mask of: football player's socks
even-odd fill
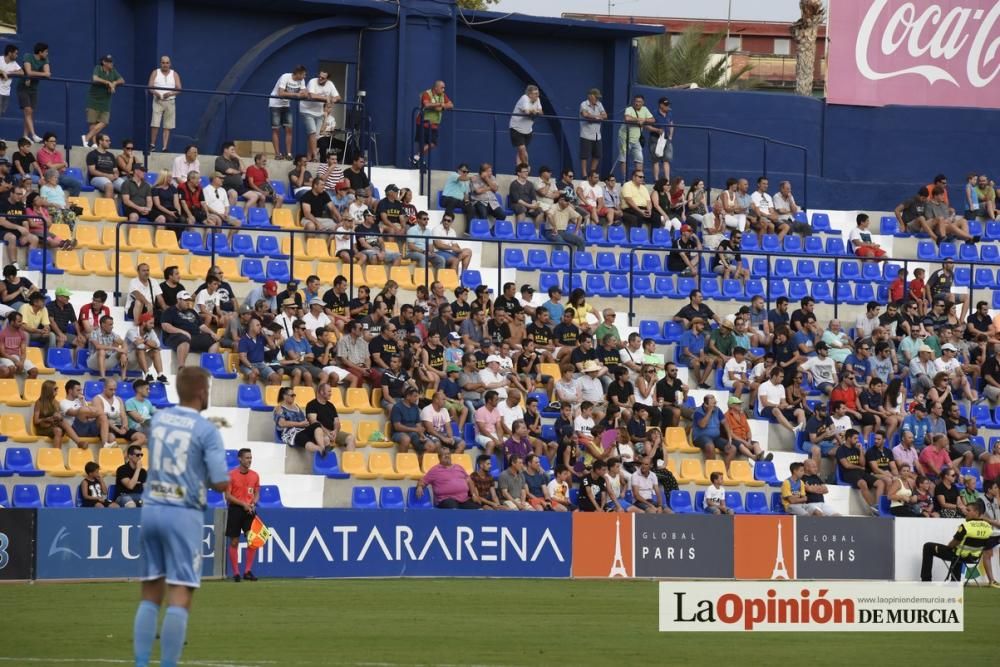
[[[161,628],[161,667],[176,667],[180,658],[185,640],[188,617],[188,611],[182,607],[172,606],[167,608]]]
[[[159,605],[147,600],[142,600],[139,605],[134,620],[134,637],[133,641],[137,667],[146,667],[149,662],[156,633]]]

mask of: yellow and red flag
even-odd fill
[[[255,515],[252,521],[250,529],[247,534],[247,539],[248,547],[253,548],[260,548],[267,542],[270,537],[270,531],[260,518],[259,515]]]

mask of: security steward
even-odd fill
[[[933,558],[939,558],[951,564],[956,560],[975,557],[979,557],[986,546],[992,533],[992,525],[980,518],[986,511],[982,500],[978,500],[968,505],[966,519],[958,528],[951,541],[946,545],[928,542],[923,545],[923,553],[921,571],[921,579],[925,582],[931,581]],[[958,580],[957,570],[952,575],[952,580]]]

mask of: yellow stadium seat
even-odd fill
[[[470,475],[474,472],[474,465],[470,454],[464,453],[457,453],[452,455],[452,463],[461,467]]]
[[[368,390],[362,386],[357,388],[348,388],[346,392],[346,403],[354,412],[358,412],[362,414],[372,414],[379,415],[383,412],[381,407],[372,405],[370,401]]]
[[[281,208],[272,210],[271,223],[276,226],[287,229],[295,229],[297,226],[293,218],[291,210],[287,208]]]
[[[62,239],[68,239],[72,238],[72,231],[68,225],[64,223],[56,223],[49,226],[49,232],[53,235]]]
[[[696,453],[700,450],[688,443],[686,432],[682,427],[665,427],[665,448],[667,452]]]
[[[356,478],[366,480],[376,479],[378,475],[368,471],[363,453],[356,451],[346,451],[341,455],[340,464],[342,470]]]
[[[305,257],[305,244],[302,236],[298,236],[295,240],[295,255],[296,259],[303,258]],[[292,236],[283,236],[281,240],[281,252],[285,255],[292,255],[291,247],[292,245]]]
[[[437,280],[442,283],[443,286],[446,291],[452,291],[459,286],[460,282],[456,270],[447,268],[442,268],[437,270]]]
[[[67,197],[67,203],[71,205],[76,205],[84,211],[76,218],[83,221],[95,221],[99,219],[93,215],[90,200],[82,196],[72,197]]]
[[[401,480],[405,478],[405,474],[401,474],[393,469],[392,457],[386,452],[376,452],[369,455],[368,461],[369,471],[379,477],[389,480]]]
[[[150,280],[154,281],[163,276],[163,268],[161,256],[157,253],[140,253],[137,258],[136,265],[145,263],[149,266],[150,274]]]
[[[104,251],[85,251],[83,254],[83,263],[79,274],[73,271],[69,272],[78,275],[89,275],[112,276],[113,273],[108,266],[107,255]]]
[[[178,238],[174,231],[167,229],[157,229],[155,236],[156,251],[161,252],[165,252],[171,254],[187,254],[186,250],[180,248],[178,244]]]
[[[36,468],[45,472],[47,475],[55,477],[72,477],[77,476],[75,472],[68,469],[64,461],[62,450],[51,447],[39,448],[36,463]]]
[[[730,472],[731,478],[735,481],[737,485],[742,485],[752,487],[761,487],[767,484],[762,481],[754,479],[752,469],[749,463],[744,460],[733,460],[730,465]]]
[[[305,410],[306,405],[315,398],[315,389],[310,386],[301,385],[295,388],[295,404]]]
[[[236,258],[228,257],[216,257],[216,265],[223,271],[225,280],[232,283],[244,283],[250,280],[240,273],[239,266]]]
[[[724,461],[720,459],[705,460],[705,477],[709,479],[705,484],[710,484],[710,478],[712,474],[718,472],[723,475],[723,486],[739,486],[739,483],[734,480],[726,473]]]
[[[680,475],[677,482],[684,483],[692,483],[704,485],[708,485],[708,479],[706,478],[702,469],[701,461],[691,458],[681,460]]]
[[[382,440],[371,440],[372,434],[381,431],[385,435],[383,430],[378,423],[372,420],[365,420],[358,423],[358,444],[378,448],[386,448],[393,447],[394,443],[388,439]]]
[[[100,234],[98,226],[84,223],[76,224],[75,233],[78,246],[87,249],[107,249],[107,247],[100,238]]]
[[[265,404],[272,407],[278,405],[278,394],[281,388],[280,386],[270,385],[265,386],[264,399]]]
[[[9,378],[7,379],[0,379],[0,402],[10,406],[25,406],[32,404],[24,400],[21,396],[19,387],[16,379]]]
[[[25,380],[23,390],[23,399],[31,404],[37,401],[40,397],[41,387],[44,380],[42,380],[37,378],[33,379],[30,378]],[[29,348],[29,352],[32,349],[38,349],[40,352],[40,348]]]
[[[140,251],[148,253],[157,252],[158,250],[153,240],[152,228],[148,227],[134,227],[129,229],[128,234],[129,244],[133,247]]]
[[[104,225],[102,235],[102,240],[104,244],[108,249],[112,249],[116,248],[116,235],[117,233],[117,246],[124,251],[136,251],[140,249],[129,242],[130,234],[137,230],[122,226],[118,232],[115,231],[119,228],[115,225]]]
[[[405,453],[397,453],[395,458],[396,472],[402,474],[408,479],[420,479],[424,475],[420,469],[417,454],[412,452]]]
[[[389,279],[396,281],[400,289],[408,290],[412,291],[417,289],[412,275],[408,267],[400,266],[394,266],[390,268]]]
[[[83,449],[76,447],[69,449],[68,462],[68,467],[70,471],[81,476],[85,474],[85,465],[90,462],[94,461],[90,448]]]
[[[345,402],[343,394],[338,388],[334,388],[331,394],[330,401],[338,411],[338,414],[352,414],[358,411],[352,407],[349,407]]]
[[[436,453],[425,453],[422,458],[421,463],[421,471],[425,474],[440,462],[439,455]]]
[[[122,276],[133,277],[137,277],[137,270],[135,260],[131,254],[124,252],[120,254],[119,259],[118,271]],[[112,271],[114,273],[115,265],[114,256],[112,255],[109,259],[109,264]]]
[[[127,219],[119,215],[116,203],[114,199],[102,198],[94,199],[93,208],[93,219],[98,220],[105,220],[111,222],[120,222]]]
[[[206,256],[200,256],[192,255],[189,259],[188,267],[186,273],[182,267],[182,277],[186,280],[203,280],[211,267],[211,258]],[[227,279],[230,277],[227,275]]]
[[[561,371],[558,363],[548,362],[544,362],[539,364],[539,373],[542,375],[547,375],[557,380],[561,377]]]
[[[679,475],[677,467],[676,460],[672,458],[667,457],[665,462],[665,466],[669,472],[673,474],[675,478],[679,478]]]
[[[305,257],[309,259],[328,262],[335,260],[330,255],[328,242],[326,237],[322,238],[310,238],[306,240],[305,247]]]
[[[114,474],[118,467],[124,465],[125,459],[122,448],[118,447],[108,448],[103,448],[99,449],[98,462],[102,471],[110,474]],[[147,466],[149,462],[144,462]]]
[[[320,279],[323,284],[331,284],[336,277],[340,275],[347,275],[341,263],[327,262],[318,262],[315,273]]]
[[[314,275],[314,265],[312,259],[304,259],[296,258],[294,262],[292,274],[293,278],[304,283],[310,275]]]
[[[372,288],[383,288],[388,278],[386,271],[385,266],[381,265],[367,265],[365,268],[365,284]],[[357,271],[356,276],[357,279]]]
[[[70,251],[57,251],[55,255],[55,265],[60,269],[72,275],[88,275],[84,271],[80,263],[79,254],[74,250]]]

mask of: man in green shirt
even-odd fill
[[[89,148],[92,140],[109,125],[110,117],[111,97],[114,93],[118,85],[123,84],[124,80],[118,71],[114,68],[112,55],[108,54],[101,59],[101,63],[95,67],[92,76],[92,83],[88,91],[86,106],[86,118],[88,125],[88,132],[82,136],[83,146]]]
[[[613,309],[607,308],[602,311],[603,320],[595,332],[595,339],[602,342],[606,335],[612,335],[615,339],[615,347],[621,347],[621,337],[619,331],[615,325],[616,313]]]
[[[733,323],[727,319],[723,319],[720,326],[711,333],[707,347],[707,352],[719,358],[720,364],[724,364],[731,357],[736,346],[736,339],[733,329]]]
[[[653,125],[655,121],[654,117],[644,104],[644,96],[636,95],[633,99],[633,104],[624,110],[624,124],[619,127],[619,161],[622,165],[623,182],[626,178],[627,162],[631,159],[634,171],[642,171],[643,165],[643,150],[642,139],[644,127]]]
[[[25,76],[19,80],[17,92],[19,105],[22,110],[24,127],[23,136],[30,138],[35,143],[42,143],[42,138],[36,134],[33,122],[33,114],[38,98],[38,86],[41,78],[50,78],[51,74],[48,59],[48,45],[40,42],[34,45],[33,53],[25,56],[22,68]]]

